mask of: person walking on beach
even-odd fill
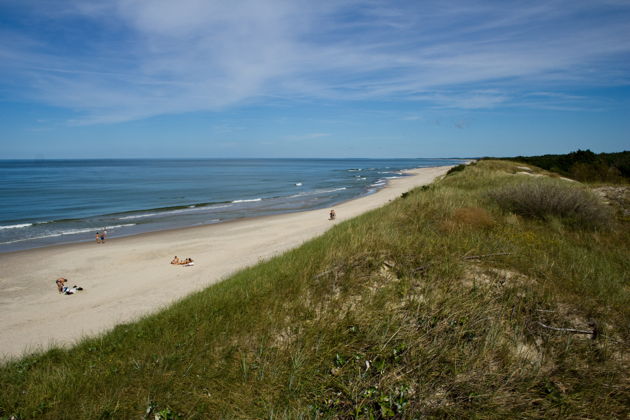
[[[96,232],[96,243],[100,243],[99,244],[101,243],[101,239],[100,239],[101,237],[99,232]]]
[[[335,220],[336,216],[335,210],[333,209],[331,209],[329,215],[329,220]]]
[[[106,233],[106,231],[102,231],[100,235],[100,243],[105,243]]]

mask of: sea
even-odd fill
[[[0,253],[61,244],[94,240],[97,231],[107,230],[108,239],[155,231],[218,223],[242,218],[327,208],[348,200],[374,193],[385,186],[389,180],[404,176],[403,169],[459,164],[463,159],[420,159],[132,159],[66,160],[0,160]]]

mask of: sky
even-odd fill
[[[365,157],[370,158],[462,157],[532,155],[590,149],[597,153],[630,150],[630,0],[461,1],[247,0],[148,0],[0,0],[0,159],[91,158]]]

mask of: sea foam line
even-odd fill
[[[235,200],[230,203],[239,203],[254,202],[258,202],[262,200],[262,198],[257,198],[255,199],[251,199]]]
[[[133,215],[131,216],[119,217],[118,220],[138,219],[141,218],[153,216],[158,214],[160,213],[146,213],[148,214]]]
[[[120,217],[116,220],[122,220],[139,219],[154,216],[165,216],[173,214],[187,213],[212,210],[224,208],[231,207],[231,204],[225,204],[227,205],[203,206],[198,207],[196,206],[190,206],[184,209],[166,211],[150,213],[145,213],[137,215],[133,215]]]
[[[309,192],[303,192],[289,196],[289,198],[293,198],[309,196],[334,192],[345,190],[348,188],[346,187],[339,187],[341,188],[337,188],[329,190],[317,190]]]
[[[26,223],[22,224],[10,225],[0,226],[0,230],[9,229],[14,229],[28,227],[34,225],[31,223]]]
[[[65,235],[79,234],[83,233],[94,232],[98,229],[95,228],[86,228],[82,229],[73,229],[65,231],[57,232],[46,235],[24,238],[0,243],[1,245],[33,240],[50,238],[53,237],[57,237]],[[107,230],[111,230],[120,228],[124,227],[135,226],[133,222],[132,224],[128,224],[107,226],[103,229]]]

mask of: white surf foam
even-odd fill
[[[47,234],[38,236],[23,238],[5,242],[1,242],[2,245],[7,244],[29,241],[34,240],[50,238],[68,235],[80,234],[92,232],[96,232],[99,228],[83,228],[81,229],[71,229],[63,231],[51,232]],[[103,227],[106,230],[113,230],[125,227],[136,226],[132,223],[130,224],[115,225]]]
[[[254,202],[258,202],[262,200],[262,198],[258,198],[254,199],[251,199],[235,200],[230,203],[241,203]]]
[[[145,214],[135,215],[122,217],[118,218],[118,220],[122,220],[135,219],[143,218],[153,216],[159,214],[157,213],[147,213]]]
[[[380,187],[385,185],[388,183],[384,180],[378,180],[378,181],[370,185],[370,187]]]
[[[196,206],[190,206],[184,209],[180,209],[160,212],[148,213],[119,217],[118,220],[129,220],[145,218],[153,216],[166,216],[176,214],[196,212],[200,212],[224,208],[231,207],[231,204],[223,204],[225,205],[203,206],[198,207]]]
[[[34,225],[31,223],[25,223],[23,224],[10,225],[0,226],[0,230],[7,229],[15,229],[27,227]]]
[[[295,198],[323,194],[340,191],[345,190],[348,188],[346,187],[339,187],[341,188],[337,188],[328,190],[316,190],[307,192],[303,192],[289,196],[289,198]]]

